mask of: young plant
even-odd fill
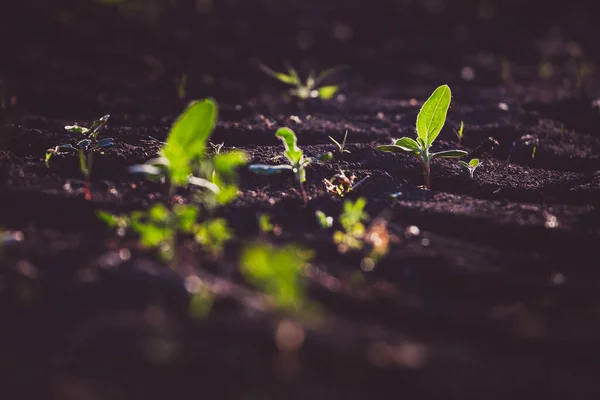
[[[90,179],[92,169],[94,152],[102,148],[111,146],[115,143],[113,138],[105,138],[97,141],[98,135],[102,127],[106,125],[109,115],[105,116],[95,121],[90,128],[83,127],[76,124],[69,126],[65,126],[65,130],[78,135],[82,135],[86,138],[77,142],[75,146],[69,144],[59,145],[46,151],[45,160],[46,167],[50,167],[50,160],[53,155],[57,155],[71,153],[78,153],[80,170],[85,179],[84,184],[85,200],[91,200]]]
[[[323,182],[325,185],[327,191],[336,195],[340,197],[344,197],[348,193],[355,189],[367,180],[370,176],[368,175],[359,181],[355,183],[356,177],[353,173],[350,177],[347,176],[341,168],[339,173],[334,175],[331,179],[324,178]]]
[[[480,163],[478,159],[471,159],[469,163],[467,163],[464,161],[459,161],[461,165],[463,165],[469,171],[470,177],[472,180],[474,177],[474,172],[480,165]]]
[[[344,230],[335,231],[333,238],[337,246],[340,253],[344,253],[350,250],[361,250],[364,246],[364,238],[366,230],[364,224],[369,218],[368,214],[364,211],[366,204],[366,199],[362,197],[353,202],[347,199],[343,204],[343,211],[339,218],[340,224]]]
[[[302,281],[302,275],[308,263],[313,256],[312,252],[293,245],[277,248],[267,244],[255,243],[245,247],[242,252],[240,263],[242,274],[249,283],[263,290],[268,296],[272,298],[275,305],[283,309],[296,311],[306,305],[306,296]]]
[[[188,75],[186,74],[180,74],[182,75],[173,77],[173,81],[177,94],[177,96],[179,100],[184,100],[187,94]]]
[[[329,216],[326,215],[323,211],[319,210],[315,211],[315,215],[321,229],[327,229],[332,227],[333,225],[333,217]]]
[[[464,128],[464,122],[461,120],[459,129],[456,131],[456,135],[458,139],[458,141],[457,145],[460,149],[461,145],[463,136]]]
[[[467,155],[467,151],[457,150],[448,150],[435,153],[431,153],[430,149],[445,123],[447,113],[451,100],[451,93],[450,88],[446,85],[439,86],[423,105],[417,117],[416,127],[417,129],[417,136],[416,140],[406,137],[397,140],[391,145],[378,146],[377,149],[382,151],[400,153],[408,153],[414,155],[421,163],[423,169],[423,173],[428,190],[431,190],[430,177],[430,163],[433,158],[459,158]]]
[[[507,161],[510,162],[512,157],[519,147],[532,147],[531,159],[534,159],[537,151],[537,147],[539,146],[539,139],[535,136],[530,134],[526,134],[516,139],[512,142]]]
[[[337,141],[331,136],[329,136],[329,138],[337,147],[337,153],[341,154],[346,153],[350,154],[351,152],[345,148],[348,132],[348,130],[346,130],[343,140],[341,144]]]
[[[287,67],[287,73],[275,71],[264,65],[260,65],[260,69],[268,75],[273,78],[292,87],[289,91],[290,95],[305,100],[312,98],[319,98],[325,100],[330,99],[339,91],[339,85],[334,85],[320,86],[323,80],[335,73],[339,72],[344,67],[336,67],[324,70],[318,74],[313,71],[311,71],[305,81],[302,80],[296,70],[290,66]]]
[[[304,183],[306,180],[306,167],[313,162],[313,158],[305,157],[303,152],[297,145],[297,139],[295,134],[290,128],[279,128],[276,132],[275,136],[282,140],[285,149],[283,153],[289,164],[276,165],[254,164],[249,167],[250,171],[256,173],[270,175],[280,173],[283,171],[292,171],[299,185],[304,203],[307,203],[308,199],[304,187]],[[314,157],[318,161],[326,161],[333,158],[332,153],[328,152]]]
[[[130,227],[140,235],[141,241],[144,246],[157,249],[164,261],[172,262],[176,255],[176,241],[178,233],[193,234],[195,241],[215,255],[222,253],[225,242],[234,235],[224,218],[214,218],[213,214],[217,208],[234,200],[238,194],[236,169],[246,162],[246,154],[240,151],[233,151],[216,154],[211,158],[206,156],[206,145],[215,125],[218,111],[216,103],[210,98],[190,104],[174,123],[158,158],[153,159],[142,165],[133,166],[129,169],[135,173],[141,173],[152,179],[164,181],[168,189],[167,197],[168,205],[156,204],[147,211],[137,211],[128,215],[114,216],[107,214],[99,214],[106,221],[121,228]],[[189,185],[196,190],[197,204],[183,205],[179,204],[173,205],[174,196],[177,188]],[[203,212],[204,222],[196,222]]]

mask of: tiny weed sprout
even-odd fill
[[[106,138],[98,140],[97,138],[101,128],[105,126],[110,115],[106,115],[94,122],[90,128],[83,127],[76,124],[69,126],[65,126],[65,130],[71,133],[83,136],[87,138],[78,141],[75,146],[69,144],[59,145],[46,151],[45,160],[46,167],[50,167],[50,160],[53,155],[72,153],[77,153],[79,158],[79,163],[80,169],[85,179],[84,191],[86,200],[91,200],[90,179],[93,162],[93,153],[100,149],[114,145],[114,139],[110,138]]]
[[[313,162],[313,158],[305,157],[303,152],[297,145],[297,139],[295,134],[290,128],[279,128],[276,132],[276,137],[282,140],[285,149],[284,156],[288,160],[288,164],[276,165],[254,164],[250,165],[249,170],[255,173],[270,175],[280,173],[283,171],[292,171],[299,185],[304,203],[307,203],[308,199],[304,187],[304,183],[306,180],[306,167]],[[327,161],[333,158],[332,153],[328,152],[316,156],[314,160],[321,161]]]
[[[289,95],[305,100],[312,98],[319,98],[324,100],[331,99],[339,90],[339,85],[333,85],[321,86],[321,83],[327,78],[345,67],[336,67],[324,70],[318,74],[313,71],[311,71],[305,81],[302,81],[297,71],[291,66],[287,66],[287,73],[275,71],[264,65],[259,68],[269,76],[292,87],[289,91]]]
[[[460,149],[461,145],[464,131],[464,122],[462,121],[461,120],[459,129],[456,131],[456,135],[458,139],[458,141],[457,145]]]
[[[344,197],[346,194],[355,189],[367,180],[370,176],[368,175],[359,181],[355,183],[356,177],[353,173],[349,178],[341,168],[339,173],[334,175],[331,179],[324,178],[323,182],[325,185],[327,191],[340,197]]]
[[[274,225],[272,224],[270,215],[266,214],[260,214],[258,218],[258,222],[259,228],[260,233],[264,234],[273,232],[274,228]]]
[[[150,160],[144,164],[130,167],[130,172],[143,174],[150,178],[167,182],[169,207],[157,203],[147,211],[137,211],[127,215],[116,216],[102,212],[98,215],[111,226],[117,227],[121,230],[129,226],[139,234],[142,244],[147,247],[156,248],[164,261],[173,262],[176,255],[176,241],[178,233],[193,235],[195,241],[212,254],[216,256],[221,254],[227,241],[234,236],[225,219],[212,217],[216,209],[234,200],[238,193],[236,169],[246,163],[246,154],[240,151],[221,152],[221,145],[212,157],[206,156],[206,145],[215,125],[217,116],[217,105],[212,99],[205,99],[200,101],[192,102],[173,124],[164,147],[160,150],[160,156]],[[187,185],[194,189],[194,198],[198,203],[185,205],[181,204],[172,205],[175,192],[178,188]],[[198,222],[199,216],[203,216],[203,222]]]
[[[532,149],[531,155],[531,159],[534,159],[537,151],[537,147],[539,146],[539,139],[535,136],[530,134],[526,134],[516,139],[512,142],[507,161],[510,162],[512,157],[520,148],[527,147],[531,147]]]
[[[469,171],[470,177],[472,180],[474,177],[474,172],[480,165],[480,163],[478,159],[472,159],[468,164],[464,161],[459,161],[461,165],[465,167]]]
[[[322,229],[327,229],[332,227],[333,225],[333,217],[329,216],[326,215],[323,211],[319,210],[318,209],[315,213],[316,218],[319,225]]]
[[[308,263],[313,256],[313,252],[293,245],[277,248],[267,244],[255,243],[247,246],[242,250],[240,265],[242,274],[248,282],[262,290],[272,299],[276,306],[286,310],[297,311],[306,304],[306,297],[302,281],[302,275]]]
[[[348,132],[348,130],[346,130],[343,140],[341,144],[331,136],[329,136],[329,139],[336,145],[337,149],[336,153],[341,154],[346,153],[350,154],[351,152],[345,148]]]
[[[457,150],[448,150],[435,153],[430,153],[430,149],[445,123],[447,113],[451,100],[451,93],[450,88],[446,85],[439,86],[423,105],[417,117],[416,127],[418,136],[416,140],[406,137],[397,140],[391,145],[378,146],[377,149],[381,151],[412,154],[418,158],[422,166],[427,189],[431,190],[430,179],[430,163],[432,159],[436,157],[445,158],[459,158],[467,155],[467,151]]]
[[[184,100],[187,94],[188,75],[186,74],[181,74],[183,75],[173,77],[173,81],[177,94],[178,99],[180,100]]]

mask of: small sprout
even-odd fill
[[[456,131],[456,135],[458,139],[458,141],[457,145],[460,149],[461,145],[463,136],[464,128],[464,122],[461,120],[459,129]]]
[[[305,100],[312,98],[319,98],[325,100],[331,99],[339,90],[339,85],[334,85],[320,86],[323,80],[339,71],[345,67],[336,67],[324,70],[317,75],[312,70],[305,81],[302,80],[296,70],[290,66],[287,67],[287,73],[275,71],[264,65],[260,65],[260,69],[269,76],[292,87],[289,91],[290,95]]]
[[[343,196],[356,188],[369,178],[369,174],[359,181],[360,182],[355,183],[356,176],[353,174],[349,177],[345,175],[344,171],[340,169],[340,172],[329,179],[324,178],[323,181],[325,185],[327,191],[336,195],[340,197],[345,197]]]
[[[91,200],[91,193],[89,185],[93,162],[93,153],[97,150],[114,145],[114,138],[106,138],[97,140],[97,137],[102,127],[105,126],[110,116],[106,115],[95,121],[90,128],[83,127],[76,124],[69,126],[65,126],[65,130],[82,135],[87,137],[79,141],[73,147],[71,144],[59,145],[47,150],[45,156],[45,163],[46,167],[50,168],[50,160],[53,155],[64,154],[71,152],[78,152],[80,169],[85,179],[84,191],[86,200]]]
[[[451,93],[450,89],[446,84],[437,88],[429,98],[423,105],[417,117],[416,127],[418,136],[416,140],[406,137],[397,140],[391,145],[378,146],[377,149],[385,152],[408,153],[417,157],[421,163],[426,184],[430,191],[430,162],[434,157],[447,158],[459,158],[467,155],[467,151],[457,150],[448,150],[430,154],[429,150],[440,132],[445,123],[447,111],[450,105],[451,99]]]
[[[363,242],[366,229],[363,223],[367,221],[369,217],[364,210],[366,203],[366,199],[361,197],[354,202],[350,200],[345,200],[343,204],[343,211],[339,218],[343,230],[335,232],[333,237],[340,253],[344,253],[350,250],[359,250],[363,248],[364,244]]]
[[[327,229],[332,227],[333,225],[333,217],[329,216],[326,215],[323,211],[319,210],[318,209],[315,213],[316,218],[319,224],[322,229]]]
[[[181,76],[177,77],[173,77],[173,81],[176,89],[178,99],[183,101],[186,97],[187,92],[188,76],[187,74],[181,74]]]
[[[292,171],[299,185],[304,203],[307,203],[308,199],[304,187],[304,183],[306,180],[306,167],[313,162],[313,158],[305,157],[303,152],[297,145],[297,139],[295,134],[290,128],[279,128],[276,133],[276,137],[282,140],[284,147],[284,157],[288,160],[288,164],[276,165],[254,164],[249,167],[250,171],[260,174],[270,175],[279,173],[283,171]],[[318,161],[327,161],[333,158],[332,153],[328,152],[314,157]]]
[[[502,81],[505,85],[512,86],[514,83],[514,81],[511,69],[511,65],[509,61],[506,57],[502,57],[501,60],[501,77]]]
[[[468,170],[470,174],[470,178],[473,179],[474,177],[474,172],[480,165],[480,163],[478,159],[471,159],[469,163],[467,163],[464,161],[459,161],[461,165],[463,165]]]
[[[348,132],[348,130],[346,130],[343,140],[341,144],[337,141],[331,136],[329,136],[329,138],[337,147],[337,153],[341,154],[346,153],[350,154],[351,152],[345,148]]]
[[[259,231],[262,233],[269,233],[273,232],[274,228],[274,225],[272,224],[270,215],[266,214],[260,214],[259,219],[258,217]]]
[[[213,150],[213,153],[216,155],[220,154],[220,152],[224,145],[224,142],[223,142],[219,144],[215,144],[211,142],[209,142],[209,144]]]
[[[532,147],[531,159],[534,159],[537,151],[537,147],[539,146],[539,139],[533,135],[529,134],[526,134],[514,140],[511,146],[507,160],[509,163],[513,155],[518,147]]]
[[[277,248],[267,244],[254,243],[243,249],[240,262],[241,272],[248,282],[264,291],[273,301],[277,306],[287,310],[298,310],[306,304],[306,296],[302,281],[302,275],[308,263],[313,256],[313,252],[293,245]]]

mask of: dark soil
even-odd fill
[[[0,272],[0,394],[3,398],[118,399],[149,398],[326,399],[423,398],[431,399],[598,398],[600,390],[600,108],[591,104],[600,94],[599,27],[593,15],[594,2],[490,1],[422,1],[215,0],[209,13],[199,13],[192,2],[149,1],[137,12],[88,0],[14,0],[0,7],[0,92],[7,100],[0,116],[0,226],[19,240],[5,236]],[[155,156],[171,124],[189,99],[213,96],[220,105],[220,120],[211,141],[246,150],[253,162],[272,163],[282,148],[273,132],[283,125],[296,130],[300,146],[310,155],[335,150],[328,135],[340,140],[348,129],[349,152],[330,162],[310,165],[306,187],[310,200],[305,207],[290,176],[264,177],[240,170],[241,196],[219,213],[227,218],[237,235],[221,259],[208,258],[188,237],[181,242],[182,266],[172,269],[161,264],[152,252],[139,248],[133,236],[119,237],[96,218],[96,211],[126,212],[165,200],[165,187],[128,173],[126,168]],[[242,279],[237,265],[241,246],[258,235],[257,214],[268,212],[283,231],[273,242],[301,244],[316,251],[305,281],[311,299],[321,307],[322,324],[305,324],[306,339],[298,352],[279,351],[273,335],[283,319]],[[330,232],[320,230],[313,213],[318,209],[338,218],[343,200],[328,194],[322,182],[340,170],[368,178],[349,198],[366,197],[370,216],[384,218],[398,239],[372,272],[361,270],[361,254],[338,254]],[[408,156],[378,152],[375,145],[413,134],[415,119],[422,101],[443,82],[451,86],[454,100],[436,150],[456,148],[455,128],[465,121],[464,149],[483,162],[472,180],[457,160],[434,160],[431,191],[426,191],[417,161]],[[339,65],[351,67],[339,75],[343,94],[329,101],[283,102],[280,93],[286,89],[257,70],[260,61],[280,70],[285,60],[305,71]],[[111,115],[105,134],[117,142],[94,160],[91,201],[86,201],[76,156],[56,156],[48,169],[43,162],[46,149],[69,141],[63,126],[75,122],[84,125],[105,114]],[[198,321],[188,315],[190,296],[183,283],[187,275],[197,275],[217,294],[209,317]],[[173,77],[189,74],[186,100],[177,99]],[[512,143],[526,133],[540,140],[533,158],[531,147]],[[576,85],[577,66],[584,62],[597,68]],[[551,62],[552,76],[540,76],[542,61]],[[419,235],[404,235],[409,225],[419,226]],[[186,202],[191,195],[183,190],[179,195]]]

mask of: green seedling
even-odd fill
[[[361,250],[364,246],[364,238],[366,230],[364,223],[368,221],[369,217],[364,210],[366,203],[366,199],[362,197],[353,202],[350,200],[345,200],[343,204],[343,211],[339,218],[339,222],[343,229],[334,232],[333,239],[337,246],[340,253],[344,253],[350,250]]]
[[[266,214],[260,214],[258,218],[258,222],[259,228],[260,233],[264,234],[273,232],[274,228],[274,225],[272,224],[270,215]]]
[[[478,159],[472,159],[468,164],[464,161],[459,161],[461,165],[465,167],[469,171],[470,177],[472,180],[474,177],[474,172],[480,165],[480,163]]]
[[[337,141],[331,136],[329,136],[329,139],[336,145],[337,149],[337,153],[341,154],[346,153],[350,154],[351,152],[345,148],[348,132],[348,130],[346,130],[343,140],[341,144]]]
[[[268,75],[273,78],[292,87],[289,91],[289,95],[305,100],[313,98],[319,98],[324,100],[331,99],[339,90],[339,85],[331,85],[321,86],[321,83],[328,77],[340,71],[344,67],[336,67],[324,70],[318,74],[313,71],[311,71],[305,81],[302,81],[297,71],[291,66],[287,66],[287,73],[275,71],[264,65],[260,65],[260,69]]]
[[[537,151],[537,147],[539,146],[539,139],[533,135],[529,134],[526,134],[514,140],[512,143],[507,160],[509,163],[512,157],[519,147],[532,147],[531,159],[534,159]]]
[[[188,76],[187,74],[181,74],[183,75],[173,77],[173,81],[177,94],[178,99],[180,100],[184,100],[187,94]]]
[[[319,210],[318,209],[315,213],[316,218],[319,225],[322,229],[328,229],[332,227],[333,225],[333,217],[329,216],[326,215],[323,211]]]
[[[299,311],[306,303],[306,296],[302,280],[302,276],[308,263],[313,256],[313,252],[305,250],[294,245],[277,248],[267,244],[255,243],[245,247],[242,252],[240,263],[242,274],[248,282],[262,290],[272,299],[276,306],[286,310]]]
[[[433,158],[459,158],[467,155],[467,151],[457,150],[448,150],[435,153],[430,153],[430,149],[445,123],[447,113],[451,100],[451,93],[450,88],[446,85],[439,86],[423,105],[417,117],[416,127],[418,136],[416,140],[406,137],[397,140],[391,145],[378,146],[377,149],[382,151],[400,153],[408,153],[414,155],[421,163],[426,184],[429,191],[431,189],[430,178],[430,163]]]
[[[250,165],[249,170],[255,173],[270,175],[280,173],[284,171],[292,171],[299,185],[304,203],[306,204],[308,200],[304,187],[304,183],[306,180],[306,167],[312,163],[313,159],[309,157],[305,157],[303,152],[297,145],[297,139],[295,134],[290,128],[279,128],[276,132],[275,136],[283,141],[284,149],[284,155],[289,164],[274,165],[256,164]],[[331,160],[334,156],[329,152],[316,156],[314,160],[319,161],[324,161]]]
[[[355,183],[356,177],[353,173],[349,178],[341,168],[339,173],[334,175],[331,179],[324,178],[323,181],[327,191],[340,197],[344,197],[345,195],[358,187],[367,180],[370,176],[368,175],[359,181]]]
[[[459,129],[456,131],[456,135],[458,139],[458,141],[457,145],[460,149],[461,145],[464,132],[464,122],[461,120]]]
[[[167,140],[158,157],[150,160],[144,164],[130,167],[132,173],[142,173],[150,179],[165,182],[168,190],[167,196],[169,206],[155,205],[147,211],[138,211],[128,215],[114,216],[109,214],[102,217],[105,221],[115,220],[139,233],[143,246],[157,249],[164,261],[175,262],[177,233],[191,234],[197,242],[214,255],[218,255],[223,251],[224,243],[234,236],[225,219],[212,216],[218,208],[234,200],[238,193],[236,169],[246,163],[246,154],[240,151],[221,152],[221,145],[217,154],[207,157],[206,150],[208,140],[215,126],[218,110],[217,105],[211,98],[191,103],[177,119],[170,130]],[[172,204],[177,189],[188,185],[193,189],[197,203],[192,205]],[[202,215],[204,222],[197,222]]]
[[[71,153],[78,153],[80,170],[85,179],[84,190],[86,200],[91,200],[90,180],[92,169],[94,152],[100,149],[114,145],[114,138],[106,138],[97,140],[98,135],[102,127],[106,125],[109,115],[105,116],[94,122],[90,128],[83,127],[76,124],[71,126],[65,126],[65,130],[86,137],[86,138],[77,142],[75,146],[69,144],[59,145],[46,151],[45,159],[45,163],[48,168],[50,167],[50,160],[53,155],[57,155]]]

